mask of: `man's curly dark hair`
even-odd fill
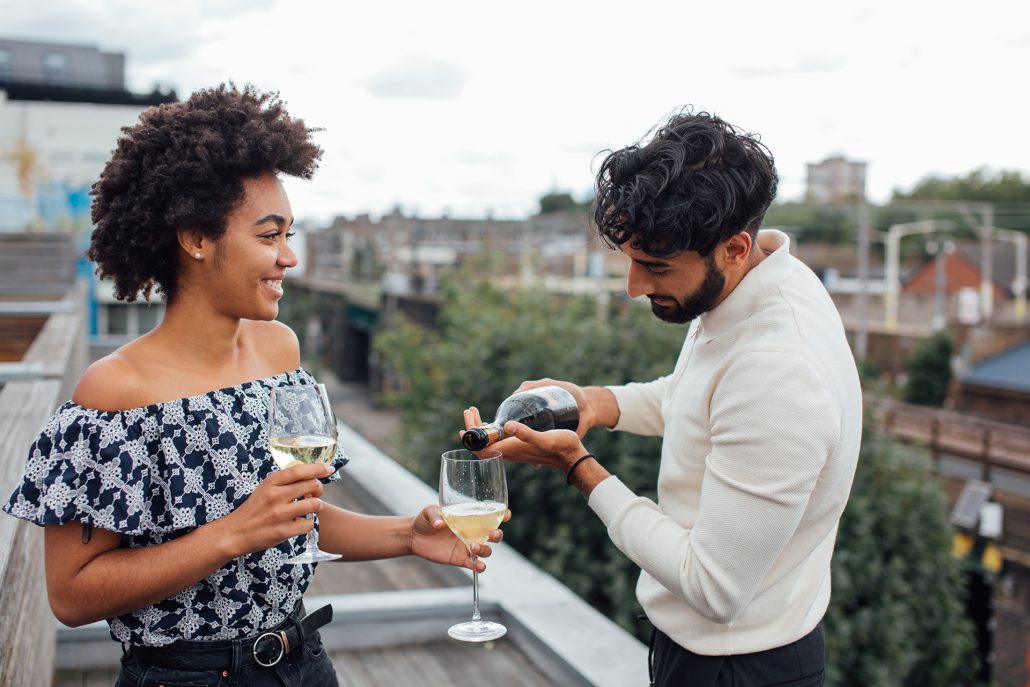
[[[159,105],[143,112],[137,125],[123,128],[114,153],[93,188],[92,220],[94,225],[88,257],[96,263],[98,276],[113,278],[116,298],[132,302],[142,293],[148,301],[155,286],[169,300],[175,296],[181,251],[177,239],[179,230],[193,229],[214,240],[225,234],[228,215],[244,201],[243,180],[270,172],[311,179],[323,152],[310,138],[317,129],[308,129],[303,120],[290,117],[276,92],[262,93],[249,84],[241,90],[232,82],[196,92],[185,102]]]
[[[748,134],[707,112],[692,113],[688,110],[673,115],[645,145],[635,144],[611,153],[604,159],[596,178],[595,222],[602,238],[612,247],[631,241],[631,246],[655,257],[665,257],[684,251],[695,251],[704,256],[710,255],[720,241],[746,230],[754,237],[776,193],[777,176],[772,155],[756,136]]]

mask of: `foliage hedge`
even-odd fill
[[[904,401],[916,404],[940,407],[946,399],[951,378],[951,362],[953,347],[951,335],[947,332],[941,332],[921,340],[906,361],[907,380],[904,391]]]
[[[484,418],[492,418],[498,404],[524,380],[548,376],[584,384],[613,384],[654,379],[672,370],[687,328],[658,322],[646,308],[624,301],[601,313],[594,299],[564,299],[529,290],[502,290],[467,272],[445,282],[437,330],[429,331],[407,322],[378,334],[373,345],[398,386],[387,398],[405,417],[401,462],[433,486],[437,483],[439,453],[457,446],[463,408],[476,404]],[[928,686],[965,684],[971,664],[972,631],[964,618],[958,565],[952,558],[944,498],[924,457],[868,432],[850,504],[842,521],[833,565],[834,593],[827,619],[828,685]],[[506,541],[616,622],[646,642],[651,632],[633,593],[639,571],[609,540],[602,524],[557,471],[510,464],[508,471],[510,504],[514,517],[506,527]],[[609,470],[640,495],[655,499],[661,439],[594,429],[584,441]]]

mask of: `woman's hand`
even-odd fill
[[[412,521],[410,550],[412,554],[433,562],[473,569],[473,565],[469,549],[449,529],[445,523],[439,506],[431,505],[424,508]],[[472,544],[472,553],[476,555],[477,559],[489,557],[493,551],[488,544]],[[498,528],[489,534],[488,541],[496,543],[503,539],[503,533]],[[483,572],[487,566],[481,561],[477,560],[475,571]],[[510,510],[505,513],[503,522],[510,520],[511,514]]]
[[[298,464],[283,470],[275,471],[265,478],[243,503],[228,515],[215,522],[224,528],[230,550],[230,558],[274,547],[288,539],[309,533],[313,528],[313,520],[303,518],[308,514],[320,512],[324,504],[320,497],[325,489],[319,480],[332,473],[332,467],[320,464]]]

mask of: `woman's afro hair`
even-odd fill
[[[88,257],[96,263],[98,277],[113,279],[116,298],[132,302],[142,293],[148,301],[155,286],[168,300],[175,296],[180,254],[177,232],[188,228],[215,240],[225,232],[228,215],[244,200],[243,180],[269,172],[311,179],[323,151],[310,139],[316,129],[308,129],[302,120],[290,117],[277,93],[261,93],[248,84],[241,90],[231,83],[196,92],[185,102],[159,105],[144,111],[137,125],[123,128],[114,153],[93,188],[92,220],[94,225]]]

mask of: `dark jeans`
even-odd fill
[[[705,656],[694,653],[678,645],[656,628],[652,641],[653,661],[652,687],[787,687],[818,687],[824,684],[825,655],[823,625],[821,621],[812,632],[800,639],[787,645],[755,653],[720,656]]]
[[[123,655],[120,675],[114,687],[303,687],[338,687],[338,682],[331,660],[324,649],[318,631],[305,638],[303,646],[294,648],[275,666],[267,668],[258,665],[244,645],[245,640],[203,642],[195,641],[174,643],[167,651],[161,650],[157,666],[129,651]],[[225,663],[220,667],[213,667],[221,661]],[[203,666],[202,670],[190,666]]]

